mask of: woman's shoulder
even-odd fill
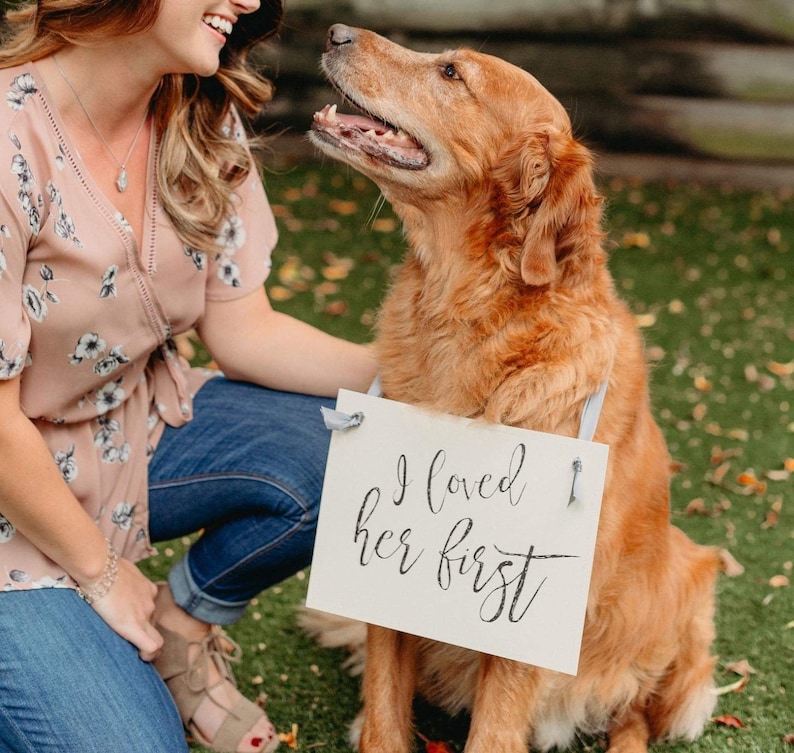
[[[4,124],[18,114],[23,113],[31,98],[40,91],[40,86],[36,78],[34,66],[29,63],[6,68],[0,69],[0,91],[4,96],[7,107],[1,110],[0,122]]]
[[[33,134],[43,134],[51,131],[46,109],[46,98],[42,84],[37,80],[35,67],[30,64],[0,69],[0,96],[5,102],[5,108],[0,103],[0,154],[7,153],[9,149],[19,151],[21,142],[25,142]]]
[[[10,156],[18,161],[20,157],[31,163],[36,162],[45,157],[45,153],[49,153],[54,136],[52,117],[48,114],[49,110],[44,86],[37,80],[35,66],[28,64],[0,69],[0,95],[5,101],[5,108],[0,103],[0,163],[5,163]]]

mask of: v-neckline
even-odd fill
[[[138,257],[147,271],[152,271],[154,266],[154,234],[158,204],[155,175],[159,144],[154,128],[150,128],[145,184],[144,208],[139,237],[130,222],[116,206],[110,197],[98,184],[65,126],[63,117],[36,63],[32,61],[33,74],[43,102],[49,114],[61,147],[86,189],[116,228],[128,238],[137,250]]]

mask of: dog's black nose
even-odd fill
[[[349,26],[342,24],[334,24],[329,30],[327,40],[326,49],[329,50],[343,45],[350,44],[354,41],[354,30]]]

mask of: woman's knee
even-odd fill
[[[97,753],[117,749],[137,753],[187,750],[180,720],[167,689],[151,665],[142,661],[133,646],[110,629],[98,615],[70,589],[43,589],[0,594],[0,717],[4,720],[0,737],[7,750],[43,753]]]

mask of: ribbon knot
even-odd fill
[[[360,412],[353,413],[352,415],[322,406],[321,410],[326,428],[333,430],[345,431],[360,426],[363,422],[364,418],[364,414]]]

